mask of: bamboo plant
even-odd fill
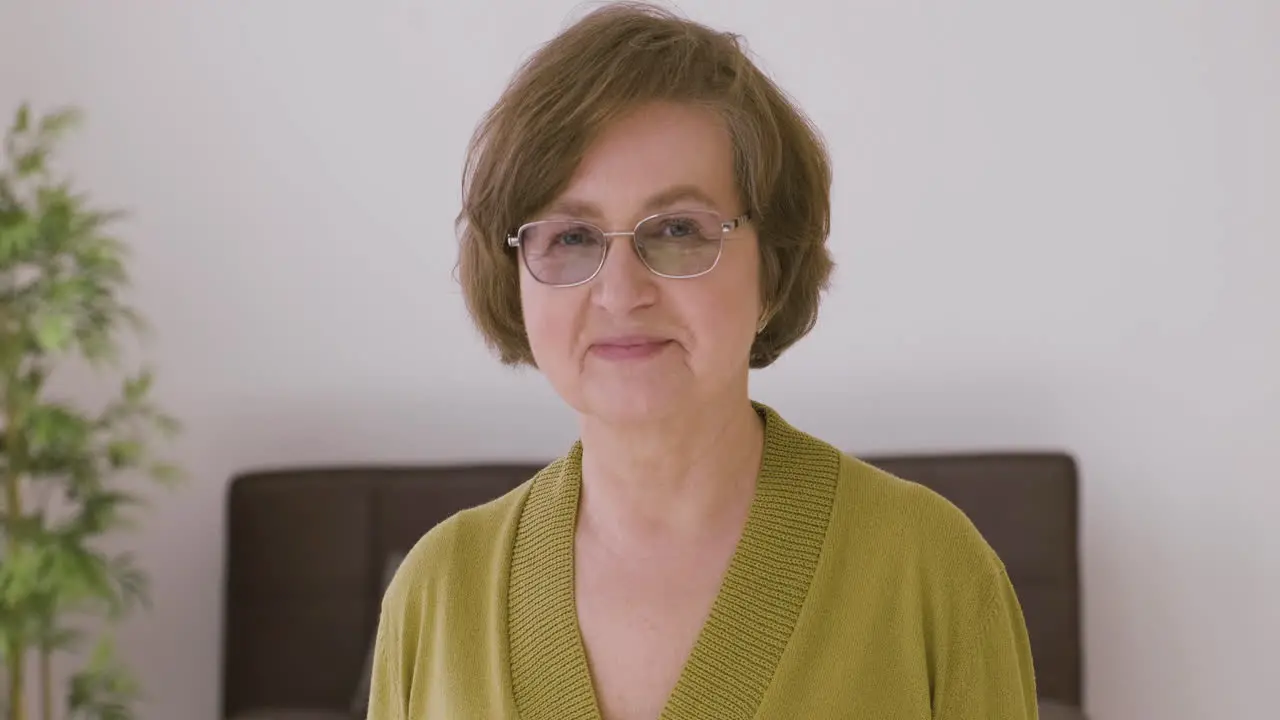
[[[0,669],[0,720],[52,720],[56,715],[72,720],[123,720],[133,717],[141,688],[112,650],[112,632],[133,609],[147,606],[147,576],[132,554],[107,548],[117,532],[130,526],[146,499],[143,487],[174,484],[181,477],[177,467],[161,460],[152,448],[178,431],[178,423],[151,400],[153,376],[149,369],[129,370],[121,359],[125,335],[146,329],[141,317],[123,298],[129,284],[126,245],[111,232],[123,214],[98,208],[51,167],[59,143],[82,117],[75,108],[56,110],[38,117],[24,103],[6,131],[0,166]],[[99,408],[57,394],[51,381],[55,371],[73,362],[120,387]]]

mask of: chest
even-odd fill
[[[576,601],[578,621],[598,703],[604,720],[657,720],[678,681],[716,599],[734,549],[731,541],[695,551],[631,559],[607,555],[584,545],[576,559]]]

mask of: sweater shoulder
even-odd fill
[[[851,456],[844,456],[836,524],[842,539],[838,573],[832,573],[841,595],[848,597],[850,568],[863,568],[859,589],[876,612],[895,617],[894,625],[903,631],[890,646],[917,649],[916,662],[924,669],[922,682],[929,690],[935,717],[950,718],[990,717],[1034,718],[1035,684],[1025,620],[1005,565],[970,518],[955,503],[932,488],[887,472]]]
[[[431,528],[408,550],[388,585],[383,598],[383,610],[404,615],[411,608],[435,600],[443,593],[467,592],[473,585],[489,580],[491,575],[504,571],[505,559],[509,556],[520,514],[532,486],[540,478],[556,470],[563,460],[557,459],[531,477],[500,496],[454,513]]]
[[[896,559],[946,585],[969,586],[978,594],[992,591],[992,582],[1002,583],[1007,572],[1001,560],[969,516],[950,499],[924,484],[896,475],[849,454],[842,454],[838,505],[841,531],[857,533],[872,551],[896,555]]]

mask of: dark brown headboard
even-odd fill
[[[222,698],[222,718],[257,708],[348,708],[376,625],[383,567],[390,552],[406,550],[435,524],[459,510],[485,502],[527,480],[540,465],[496,464],[467,466],[304,468],[264,470],[240,474],[231,481],[228,499]],[[1070,456],[1052,453],[979,455],[864,457],[867,462],[937,490],[967,513],[1007,565],[1027,617],[1041,696],[1079,706],[1083,697],[1077,527],[1077,471]]]

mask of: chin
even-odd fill
[[[621,424],[634,424],[656,421],[679,412],[686,407],[696,395],[680,385],[670,385],[658,387],[645,383],[612,383],[602,387],[583,388],[580,402],[574,404],[582,414],[605,422]]]

